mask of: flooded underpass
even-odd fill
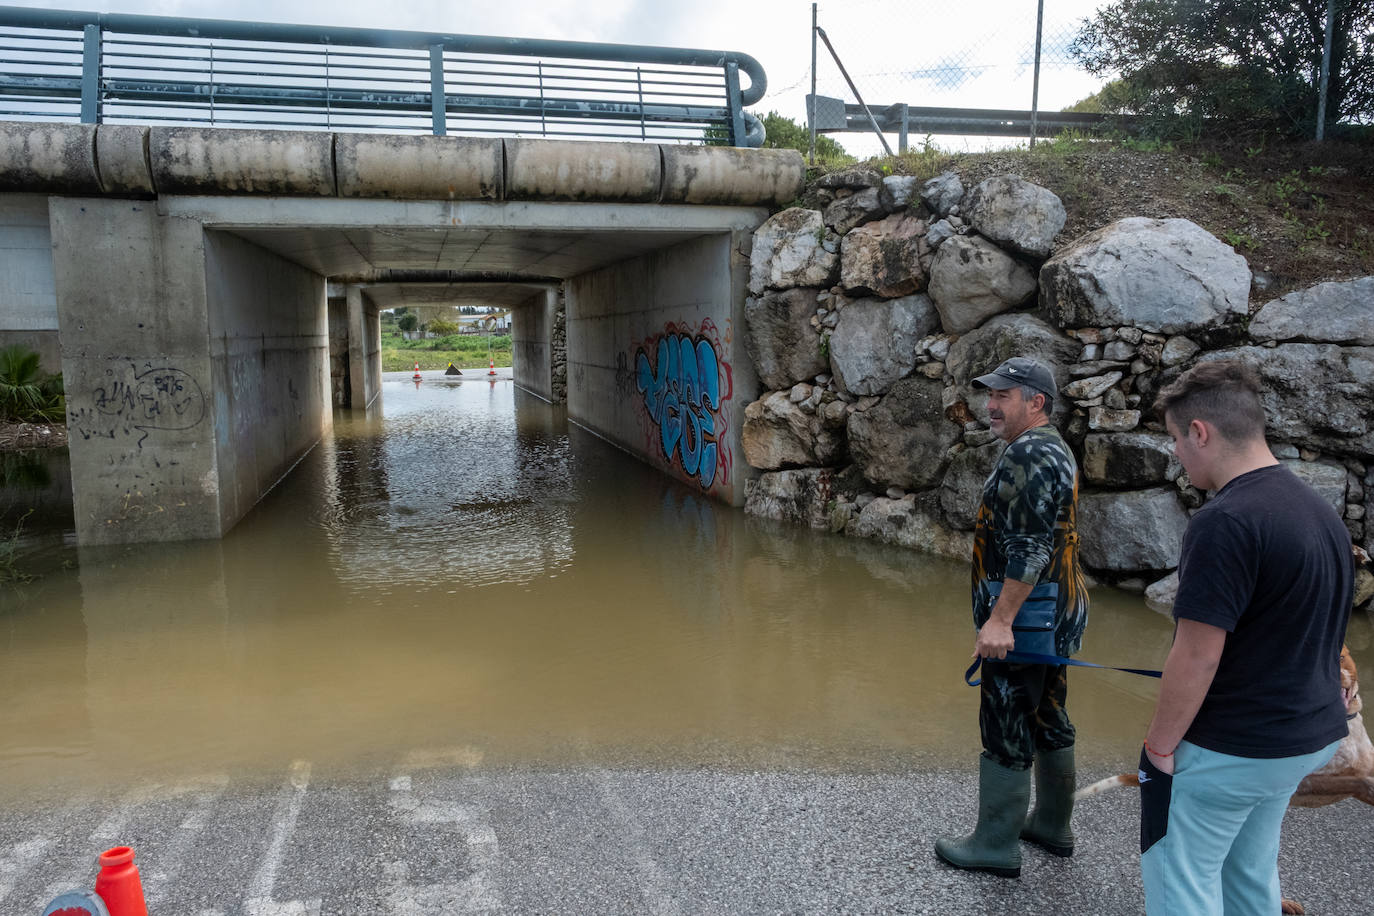
[[[488,759],[540,765],[572,761],[778,769],[892,770],[962,765],[976,748],[976,692],[961,682],[971,647],[965,565],[879,544],[766,523],[701,497],[566,421],[563,412],[503,381],[424,382],[386,381],[383,408],[367,418],[339,413],[334,431],[223,541],[76,549],[58,542],[28,559],[41,573],[31,584],[6,587],[0,617],[0,783],[7,794],[216,770],[275,774],[295,758],[342,772],[367,772],[414,748],[460,745],[482,748]],[[1117,673],[1074,671],[1070,698],[1085,759],[1130,761],[1152,708],[1155,683]],[[1133,595],[1097,588],[1082,657],[1112,664],[1159,667],[1168,651],[1170,623]],[[1370,664],[1368,621],[1355,619],[1350,640],[1361,662]]]

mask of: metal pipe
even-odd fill
[[[1319,141],[1324,140],[1324,129],[1326,117],[1327,97],[1329,82],[1331,49],[1333,38],[1335,8],[1335,0],[1328,0],[1320,78],[1316,134],[1315,139]]]
[[[824,30],[817,25],[816,31],[825,43],[851,90],[867,116],[872,127],[888,156],[892,157],[893,153],[876,121],[868,109],[855,85],[848,74]]]
[[[741,105],[753,105],[763,98],[767,87],[766,73],[755,58],[741,52],[618,44],[407,31],[278,24],[38,9],[0,6],[0,26],[48,29],[80,29],[93,24],[107,31],[152,35],[358,46],[365,47],[422,49],[438,43],[445,51],[534,57],[543,56],[564,58],[721,67],[733,61],[749,79],[749,86],[741,91]]]
[[[1034,63],[1033,92],[1031,111],[1029,146],[1033,148],[1035,144],[1037,135],[1038,109],[1038,87],[1040,74],[1044,0],[1038,0]]]

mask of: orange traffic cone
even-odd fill
[[[420,380],[422,377],[420,373],[420,368],[417,360],[414,367],[414,375],[411,377],[416,380]]]
[[[494,358],[490,358],[490,369],[488,375],[493,376],[497,375],[494,364]]]
[[[133,863],[135,853],[131,847],[121,846],[107,850],[99,856],[100,871],[95,882],[95,891],[103,900],[111,916],[149,916],[137,868]]]

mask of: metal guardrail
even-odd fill
[[[0,7],[0,118],[97,123],[204,124],[219,126],[512,135],[695,142],[705,139],[737,146],[762,146],[763,126],[743,108],[763,98],[767,77],[754,57],[737,52],[400,31],[274,24]]]
[[[1035,135],[1050,136],[1065,129],[1095,132],[1109,127],[1130,129],[1135,120],[1133,116],[1106,115],[1089,113],[928,107],[913,106],[902,103],[884,106],[861,106],[822,96],[814,101],[807,95],[808,112],[813,110],[818,133],[872,132],[875,122],[880,131],[898,134],[900,151],[906,151],[909,133],[947,135],[1028,137]]]

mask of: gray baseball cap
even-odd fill
[[[1022,386],[1026,386],[1042,393],[1053,399],[1058,397],[1057,387],[1052,371],[1043,363],[1027,357],[1013,357],[1004,361],[991,372],[973,379],[972,383],[974,387],[1001,390]]]

